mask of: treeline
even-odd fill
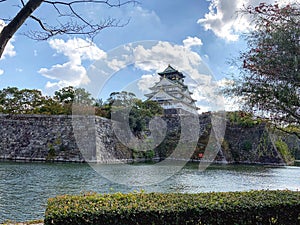
[[[111,118],[113,113],[117,112],[121,115],[125,113],[129,113],[129,123],[133,132],[139,132],[145,129],[147,123],[151,117],[162,114],[163,110],[158,103],[151,101],[143,101],[137,98],[133,93],[124,91],[111,93],[108,99],[104,101],[101,99],[96,99],[92,97],[90,93],[83,88],[77,88],[72,86],[68,86],[56,91],[53,96],[44,96],[40,90],[34,89],[19,89],[16,87],[8,87],[0,90],[0,113],[7,114],[35,114],[58,115],[72,115],[72,107],[74,103],[93,110],[95,115],[107,118]],[[130,105],[130,113],[123,109],[127,109]]]
[[[79,101],[91,105],[93,105],[94,100],[88,92],[81,88],[76,88],[69,86],[70,87],[65,87],[55,92],[53,96],[44,96],[40,90],[34,89],[21,89],[21,90],[16,87],[8,87],[0,90],[0,112],[7,114],[46,114],[50,115],[71,114],[72,112],[72,104],[75,100],[75,96]]]

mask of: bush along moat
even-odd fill
[[[49,199],[48,202],[44,221],[45,225],[77,225],[85,225],[100,224],[105,225],[122,224],[126,225],[141,224],[175,225],[176,224],[235,224],[243,225],[262,224],[279,224],[283,225],[300,224],[300,192],[294,192],[285,190],[281,191],[270,191],[262,190],[260,191],[236,192],[230,192],[187,194],[171,193],[167,194],[157,193],[134,193],[124,194],[120,193],[110,194],[100,194],[92,193],[75,196],[65,195]]]

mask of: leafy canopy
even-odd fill
[[[250,111],[258,111],[270,119],[273,123],[279,127],[288,125],[293,126],[300,126],[300,70],[299,66],[300,60],[300,10],[299,5],[287,5],[279,8],[278,4],[270,5],[263,3],[255,7],[251,5],[241,12],[248,15],[250,15],[255,26],[254,30],[246,35],[248,50],[240,53],[238,61],[240,62],[240,76],[236,78],[234,84],[225,91],[229,95],[239,96],[242,100],[245,110]]]

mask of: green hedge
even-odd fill
[[[45,225],[53,224],[58,225],[78,224],[83,225],[98,224],[105,225],[120,224],[124,225],[129,224],[151,225],[156,224],[160,225],[167,224],[228,224],[232,225],[237,224],[282,224],[293,225],[300,224],[300,192],[284,191],[250,191],[248,192],[228,192],[189,194],[169,193],[171,194],[151,193],[134,193],[124,194],[120,193],[110,194],[94,194],[94,193],[77,196],[71,196],[67,195],[54,198],[48,200],[47,208],[45,214]]]

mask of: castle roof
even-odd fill
[[[159,72],[158,74],[163,77],[167,77],[168,79],[172,79],[173,77],[176,78],[176,77],[182,79],[186,77],[182,74],[182,73],[175,69],[169,64],[168,66],[163,72]]]
[[[152,92],[148,94],[144,95],[147,97],[151,97],[150,98],[160,91],[160,90],[164,89],[164,92],[169,93],[167,94],[171,96],[175,99],[179,99],[179,97],[175,97],[177,93],[179,93],[183,96],[182,97],[184,96],[192,101],[196,101],[191,98],[190,93],[188,90],[187,86],[183,84],[179,84],[178,82],[175,82],[166,78],[162,78],[160,81],[155,84],[156,85],[152,87],[149,89],[153,91]]]
[[[173,100],[177,99],[166,92],[162,90],[158,90],[160,91],[150,94],[147,95],[151,98],[150,99],[154,98],[158,98],[162,100]]]
[[[160,87],[173,86],[179,87],[180,89],[185,88],[183,89],[187,89],[187,86],[181,83],[175,82],[172,80],[168,79],[164,77],[152,87],[148,88],[151,90],[154,90]]]

